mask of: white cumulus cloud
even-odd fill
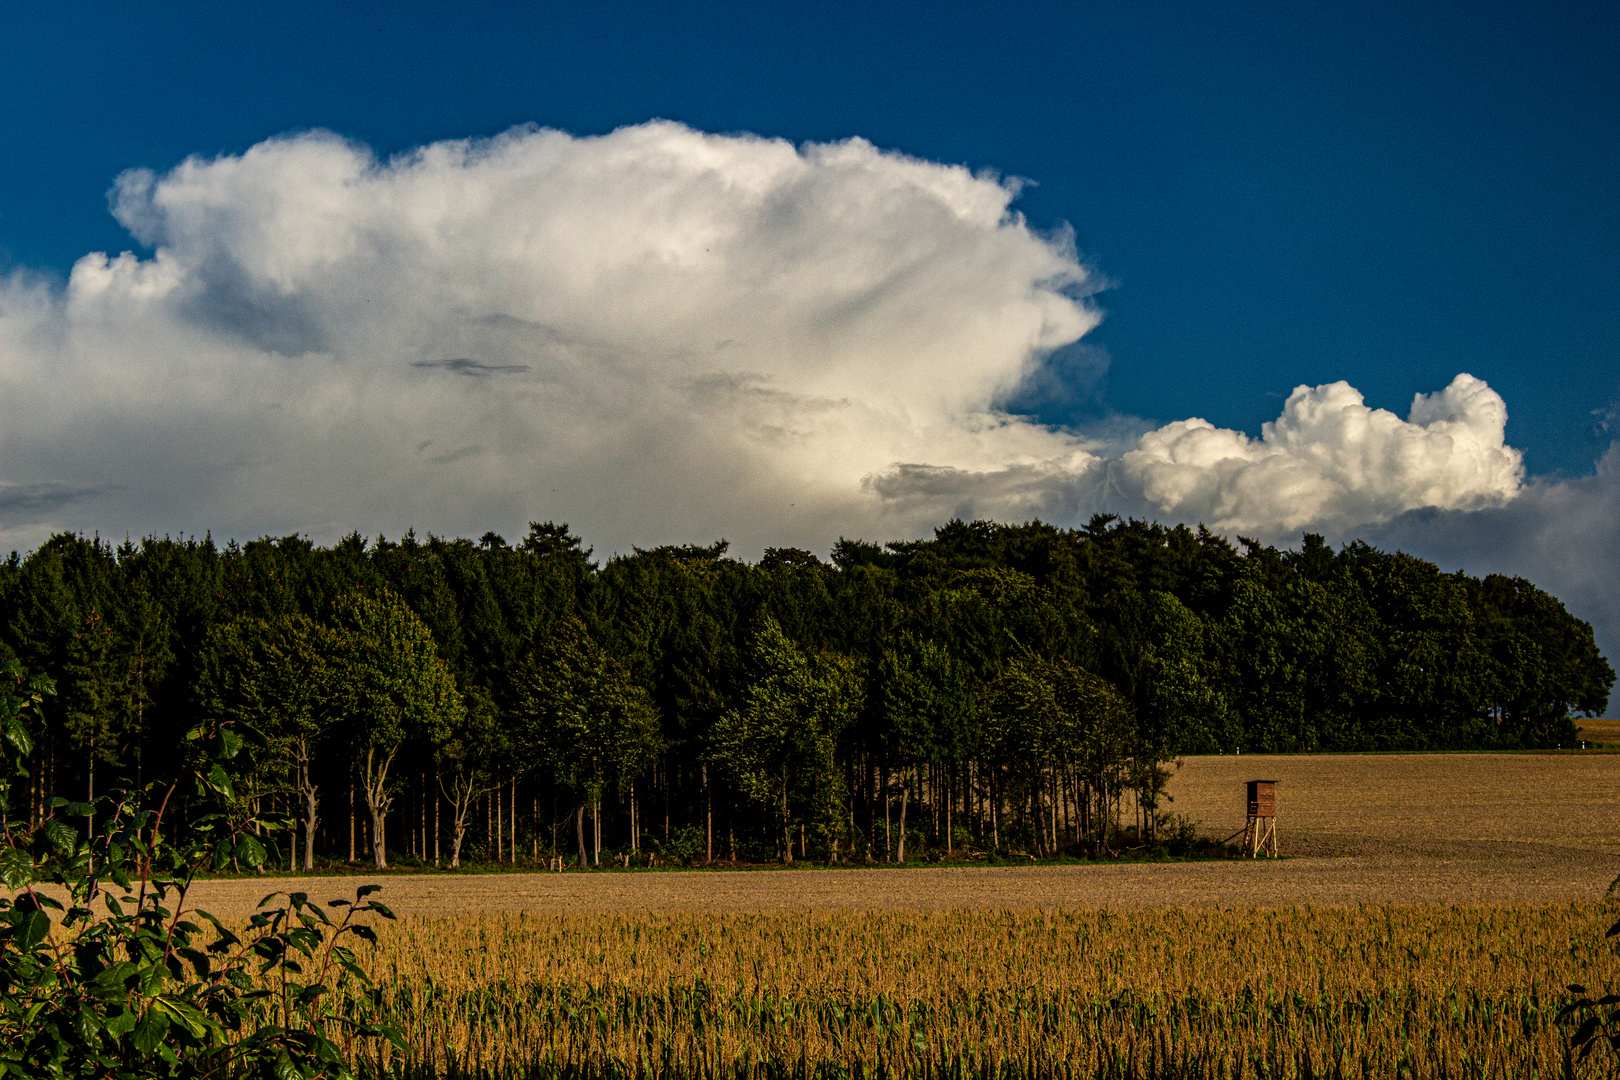
[[[725,533],[745,550],[783,537],[923,528],[862,486],[868,476],[902,460],[973,470],[1087,457],[1073,437],[998,416],[990,403],[1016,389],[1050,351],[1078,340],[1099,318],[1084,301],[1089,279],[1066,234],[1041,235],[1011,209],[1016,183],[876,149],[862,140],[798,147],[777,139],[703,134],[673,123],[649,123],[592,139],[526,128],[489,140],[438,143],[387,161],[325,132],[269,140],[238,156],[190,160],[161,176],[132,170],[116,182],[114,213],[153,253],[81,258],[62,293],[16,277],[0,293],[0,519],[14,543],[62,526],[128,531],[214,528],[217,532],[378,530],[519,528],[531,517],[567,519],[606,547]]]
[[[1141,436],[1136,447],[1123,455],[1118,468],[1124,486],[1139,493],[1162,514],[1201,521],[1223,531],[1276,535],[1311,527],[1332,531],[1382,521],[1414,508],[1471,509],[1502,504],[1516,495],[1523,478],[1522,454],[1503,441],[1507,412],[1502,398],[1481,379],[1462,373],[1443,391],[1416,395],[1406,421],[1387,410],[1368,408],[1361,394],[1346,382],[1295,387],[1277,420],[1264,424],[1259,439],[1197,419],[1178,421]]]
[[[997,407],[1033,388],[1042,395],[1101,315],[1086,300],[1094,285],[1067,232],[1033,230],[1015,210],[1017,183],[848,141],[804,146],[749,135],[717,136],[658,121],[587,139],[528,127],[491,139],[437,143],[388,160],[322,131],[272,139],[239,154],[122,175],[113,190],[114,214],[150,252],[85,255],[61,289],[20,273],[0,284],[0,542],[27,548],[55,529],[248,535],[302,531],[324,541],[346,532],[514,533],[532,519],[567,520],[601,550],[727,536],[745,556],[777,543],[825,550],[838,535],[917,536],[950,515],[1075,522],[1099,510],[1141,513],[1281,539],[1387,521],[1421,508],[1460,512],[1512,504],[1523,478],[1519,452],[1504,443],[1502,398],[1470,375],[1415,401],[1406,419],[1369,407],[1347,383],[1299,388],[1257,439],[1194,419],[1094,438],[1041,425]]]

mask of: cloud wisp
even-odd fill
[[[1274,539],[1384,525],[1410,531],[1414,512],[1461,520],[1564,500],[1563,488],[1524,482],[1521,453],[1504,442],[1505,403],[1470,375],[1415,400],[1406,418],[1368,406],[1348,383],[1297,388],[1257,439],[1195,418],[1103,438],[1036,424],[1002,404],[1065,394],[1106,367],[1106,355],[1081,341],[1101,318],[1087,298],[1097,285],[1066,231],[1038,232],[1015,211],[1016,182],[878,149],[860,139],[802,146],[750,135],[717,136],[658,121],[587,139],[528,127],[490,139],[436,143],[388,160],[326,132],[272,138],[239,155],[190,160],[162,175],[135,169],[116,181],[113,212],[151,254],[86,255],[61,290],[19,273],[0,286],[0,541],[26,548],[60,527],[131,535],[211,529],[218,535],[427,531],[474,535],[542,518],[570,521],[602,550],[726,535],[742,553],[789,542],[824,550],[837,535],[914,536],[952,515],[1075,522],[1098,510],[1146,514]]]

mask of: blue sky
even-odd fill
[[[1464,370],[1485,379],[1509,404],[1508,438],[1534,473],[1587,474],[1609,441],[1598,422],[1620,393],[1620,10],[1611,5],[1328,5],[1256,4],[808,5],[167,5],[14,6],[0,19],[0,245],[12,264],[64,273],[83,252],[133,246],[106,209],[107,186],[126,167],[169,168],[191,154],[238,152],[274,133],[323,126],[388,152],[530,122],[587,135],[661,116],[712,132],[748,131],[798,142],[863,136],[882,148],[1032,179],[1017,205],[1038,228],[1072,223],[1083,257],[1113,285],[1097,299],[1108,317],[1086,341],[1112,357],[1107,379],[1063,399],[1022,402],[1056,422],[1113,411],[1159,420],[1194,415],[1254,433],[1296,383],[1348,379],[1376,405],[1397,409]]]
[[[766,5],[168,4],[0,8],[0,544],[27,549],[57,529],[228,535],[521,531],[528,520],[570,520],[601,553],[726,536],[744,558],[783,543],[824,551],[840,535],[915,537],[953,515],[1079,523],[1098,510],[1192,522],[1290,544],[1305,530],[1372,539],[1474,572],[1522,573],[1558,594],[1612,646],[1620,641],[1620,14],[1615,4],[1300,5],[1255,3]]]

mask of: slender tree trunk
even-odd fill
[[[1049,826],[1048,835],[1051,852],[1055,856],[1060,845],[1058,839],[1058,810],[1061,799],[1058,787],[1059,779],[1058,769],[1053,771],[1049,789],[1048,812]]]
[[[1044,786],[1044,776],[1037,774],[1031,786],[1030,799],[1030,810],[1036,833],[1036,848],[1037,857],[1046,854],[1047,843],[1045,817],[1042,807],[1042,790]]]
[[[1064,769],[1061,774],[1061,793],[1063,825],[1062,840],[1066,845],[1070,841],[1071,825],[1070,803],[1072,796],[1071,770]]]
[[[298,790],[302,798],[303,836],[303,870],[313,870],[315,846],[318,824],[318,790],[312,776],[310,748],[306,737],[299,737],[296,746],[296,774]]]
[[[783,858],[784,863],[790,866],[793,862],[793,847],[788,799],[788,777],[785,768],[782,776],[780,808],[782,828]]]
[[[374,864],[377,869],[387,869],[386,848],[386,816],[394,800],[387,792],[388,772],[397,750],[381,754],[374,748],[368,748],[365,761],[365,771],[362,781],[364,794],[371,821],[371,834]]]
[[[899,832],[896,861],[902,864],[905,860],[906,827],[907,809],[909,800],[910,782],[915,772],[915,767],[902,772],[902,797],[899,821]]]
[[[304,783],[302,788],[304,817],[303,828],[304,842],[303,861],[302,865],[305,870],[313,870],[316,835],[318,824],[318,792],[316,787],[308,778],[309,774],[306,769]]]
[[[999,839],[1000,809],[1001,799],[999,787],[997,773],[992,770],[987,794],[990,812],[992,839],[992,850],[1000,851]]]
[[[461,866],[461,854],[465,838],[469,830],[471,817],[475,810],[479,792],[476,779],[472,777],[459,777],[453,781],[447,793],[452,809],[450,867],[458,870]]]
[[[356,817],[355,794],[355,780],[351,762],[350,777],[348,799],[349,837],[349,847],[348,860],[351,864],[356,861]]]
[[[702,767],[702,775],[705,797],[706,849],[705,864],[713,863],[714,843],[713,814],[713,805],[712,790],[709,784],[707,767],[705,763]]]
[[[893,846],[890,817],[891,813],[891,800],[888,781],[888,771],[886,764],[879,769],[879,787],[884,809],[884,862],[892,862]]]
[[[585,836],[584,821],[586,802],[582,800],[576,807],[575,815],[576,833],[578,845],[579,866],[582,870],[588,867],[588,855]]]

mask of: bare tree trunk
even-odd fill
[[[374,865],[378,869],[387,869],[385,827],[387,814],[394,800],[387,792],[388,771],[398,749],[380,756],[375,748],[368,748],[365,763],[365,772],[362,779],[363,791],[370,818]]]
[[[349,846],[348,861],[352,864],[356,859],[356,825],[355,802],[355,785],[353,773],[351,766],[348,801]]]
[[[318,789],[313,780],[311,769],[311,755],[307,737],[300,736],[295,745],[297,786],[303,802],[303,870],[313,870],[316,831],[318,826]]]
[[[710,787],[708,777],[707,766],[705,763],[702,767],[702,775],[705,797],[706,845],[706,864],[713,863],[714,847],[713,808],[712,790]]]
[[[441,789],[450,802],[452,809],[451,854],[450,867],[457,870],[461,865],[460,854],[479,792],[475,777],[457,777],[446,791],[441,784]],[[437,838],[435,844],[435,856],[437,859]],[[437,818],[437,802],[434,814]]]
[[[905,860],[906,826],[907,810],[912,776],[916,772],[914,768],[902,772],[902,798],[899,821],[899,833],[896,857],[896,861],[902,864]]]
[[[316,786],[310,781],[306,769],[301,792],[303,798],[304,820],[303,825],[304,845],[302,866],[306,870],[313,870],[316,832],[318,825],[318,794]]]
[[[586,801],[582,800],[576,807],[575,815],[576,833],[579,857],[579,866],[582,870],[588,867],[588,854],[586,844],[584,825],[584,820]]]
[[[888,783],[888,773],[886,764],[879,769],[879,789],[884,807],[884,836],[885,840],[884,857],[885,862],[892,861],[893,847],[890,818],[891,810],[891,801]]]
[[[990,809],[992,840],[992,851],[999,851],[999,832],[1001,801],[1001,795],[997,781],[997,774],[992,771],[987,794]]]
[[[1047,844],[1045,818],[1042,806],[1042,790],[1044,786],[1044,776],[1037,775],[1032,783],[1030,796],[1031,802],[1030,809],[1036,833],[1035,839],[1037,856],[1045,855]]]
[[[788,799],[788,779],[785,768],[782,780],[780,809],[782,826],[782,842],[783,860],[785,864],[789,865],[793,864],[793,844]]]

